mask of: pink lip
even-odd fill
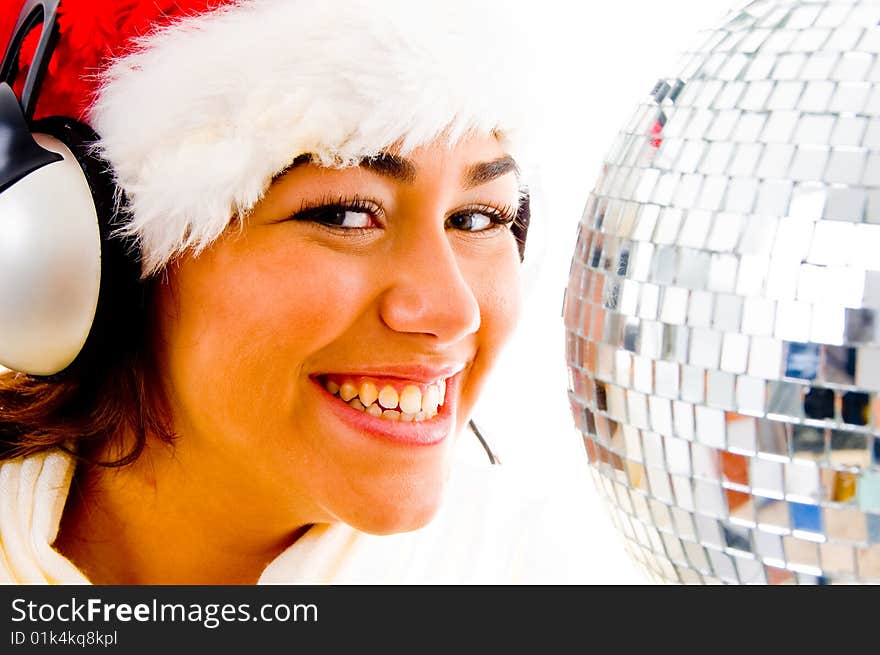
[[[452,432],[456,413],[456,394],[460,375],[457,373],[447,380],[446,403],[440,407],[437,416],[429,420],[418,422],[403,422],[374,417],[366,413],[351,407],[339,398],[329,393],[315,376],[311,379],[317,389],[320,400],[332,414],[345,424],[357,431],[374,438],[389,440],[405,445],[426,446],[439,444]],[[414,370],[410,368],[402,378],[417,380]],[[431,381],[444,377],[431,372],[426,379]],[[392,373],[402,372],[385,369],[381,372],[386,378]],[[359,374],[370,375],[378,375],[378,371],[359,372]]]
[[[396,365],[384,365],[377,367],[360,368],[356,370],[326,372],[319,375],[333,374],[339,376],[389,378],[398,378],[426,384],[442,379],[454,377],[465,367],[465,363],[452,363],[441,365],[418,365],[414,364]]]

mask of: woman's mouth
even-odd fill
[[[327,410],[355,432],[413,445],[429,445],[441,442],[454,430],[457,381],[461,376],[461,366],[443,375],[419,375],[413,380],[409,376],[372,373],[330,373],[312,376],[316,386],[320,391],[318,398],[323,398]]]
[[[419,422],[434,418],[442,408],[445,401],[447,387],[445,378],[427,384],[415,382],[363,376],[325,375],[319,378],[322,384],[327,391],[355,409],[375,417],[392,421]]]

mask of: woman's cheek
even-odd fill
[[[514,247],[505,249],[489,260],[467,260],[467,277],[476,296],[481,310],[482,341],[489,341],[493,349],[500,349],[510,337],[519,319],[522,309],[522,283],[520,263]]]
[[[171,376],[171,386],[181,402],[206,420],[249,411],[241,403],[256,410],[265,401],[283,404],[292,392],[291,382],[310,355],[343,333],[369,281],[360,269],[338,256],[333,257],[315,247],[300,247],[294,252],[275,241],[275,249],[264,244],[242,252],[226,242],[201,256],[182,260],[163,296],[159,333],[164,353],[163,369]]]
[[[494,365],[514,331],[521,313],[522,301],[522,286],[518,256],[508,256],[503,253],[491,260],[493,265],[487,266],[486,261],[465,263],[466,276],[477,299],[481,314],[480,328],[477,335],[478,347],[477,356],[470,374],[470,383],[466,391],[465,405],[474,405]]]
[[[330,337],[334,326],[342,327],[345,309],[355,301],[366,281],[364,271],[348,258],[311,243],[285,243],[291,241],[280,227],[270,235],[276,237],[254,242],[246,251],[216,257],[196,283],[190,306],[198,306],[200,298],[211,298],[207,305],[202,302],[203,318],[228,338],[248,342],[252,339],[278,341],[276,347],[307,342],[312,334]]]

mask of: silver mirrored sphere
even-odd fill
[[[632,554],[655,579],[668,582],[787,584],[880,583],[880,26],[880,2],[758,1],[735,10],[686,57],[676,77],[661,79],[617,138],[588,201],[579,229],[564,305],[570,401],[576,425],[582,433],[593,478]]]

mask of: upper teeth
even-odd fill
[[[397,391],[392,386],[384,386],[380,392],[379,391],[378,401],[381,406],[387,409],[392,409],[398,406],[399,398]]]
[[[360,387],[358,394],[362,403],[366,406],[368,406],[375,402],[379,395],[375,384],[368,382],[363,382]],[[328,388],[332,392],[332,389]]]
[[[399,398],[400,411],[410,414],[415,414],[421,410],[423,399],[421,391],[418,387],[411,385],[407,385],[403,390]]]
[[[332,394],[337,395],[355,409],[390,420],[417,421],[429,419],[437,415],[440,406],[444,405],[446,390],[445,380],[426,385],[423,389],[415,384],[407,384],[400,391],[390,384],[383,384],[380,389],[375,382],[364,380],[358,385],[354,380],[345,380],[340,384],[329,379],[324,381],[325,388]]]
[[[358,395],[358,389],[353,384],[349,382],[344,382],[339,388],[338,392],[340,396],[343,400],[347,402],[351,400]],[[327,391],[330,391],[329,387]]]

